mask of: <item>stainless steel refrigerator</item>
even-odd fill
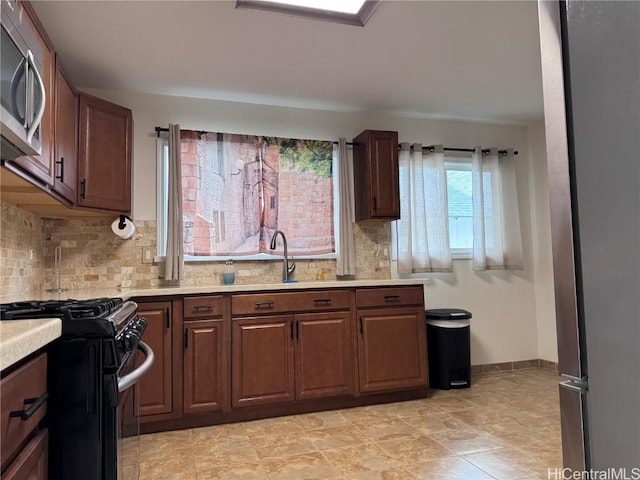
[[[573,470],[609,471],[610,476],[626,473],[627,477],[609,476],[605,478],[638,478],[640,463],[640,1],[572,1],[562,2],[539,0],[539,11],[547,154],[551,203],[551,223],[558,340],[559,368],[564,380],[560,387],[560,397],[564,466]]]

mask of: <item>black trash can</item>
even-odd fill
[[[430,309],[425,311],[427,327],[427,336],[430,384],[431,388],[448,390],[454,388],[467,388],[471,386],[470,371],[470,321],[472,314],[466,310],[458,309]]]

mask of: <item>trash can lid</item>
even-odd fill
[[[453,320],[468,319],[472,318],[472,313],[463,309],[444,308],[442,309],[429,309],[425,311],[426,319],[445,320]]]

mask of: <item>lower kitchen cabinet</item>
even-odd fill
[[[188,414],[203,413],[220,410],[225,407],[229,381],[225,362],[224,333],[224,319],[202,320],[184,322],[184,347],[183,400],[183,413]]]
[[[243,421],[272,416],[420,398],[426,395],[428,385],[423,286],[403,286],[243,292],[223,293],[217,292],[159,297],[154,301],[147,297],[138,297],[139,315],[147,319],[148,325],[143,338],[154,351],[155,361],[150,372],[140,381],[139,408],[142,431],[148,433],[177,428],[192,428],[220,423]]]
[[[361,393],[368,393],[404,389],[427,386],[426,326],[423,306],[418,308],[408,308],[368,310],[361,310],[357,312],[358,318],[359,387]]]
[[[298,314],[294,316],[296,333],[295,354],[295,396],[297,400],[353,394],[353,377],[354,369],[351,328],[349,312]]]
[[[139,303],[138,314],[147,320],[147,327],[141,339],[150,346],[154,353],[154,362],[147,374],[142,377],[139,384],[139,414],[143,423],[147,416],[173,413],[173,371],[172,348],[173,344],[172,325],[172,302],[151,302],[149,303]]]
[[[44,429],[38,432],[21,451],[21,452],[2,475],[3,480],[47,480],[48,476],[48,431]]]
[[[233,354],[232,407],[280,403],[324,397],[353,394],[353,355],[348,312],[324,313],[316,313],[233,319]]]
[[[293,315],[285,316],[237,318],[233,320],[232,333],[232,407],[253,406],[294,401],[295,396],[294,389],[294,336]]]
[[[43,353],[27,361],[2,377],[0,381],[0,448],[0,477],[4,480],[47,480],[48,430],[40,428],[46,423],[48,388],[47,382],[48,356]]]

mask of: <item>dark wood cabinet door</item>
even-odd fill
[[[354,175],[355,215],[356,221],[373,220],[397,220],[400,215],[398,152],[398,133],[391,131],[380,131],[366,130],[354,139]]]
[[[45,429],[38,432],[23,449],[2,475],[3,480],[47,480],[48,476],[48,431]]]
[[[353,375],[354,369],[350,315],[349,311],[345,312],[309,314],[300,314],[295,316],[295,358],[296,400],[315,398],[353,394]]]
[[[57,55],[56,54],[55,83],[55,96],[52,100],[55,104],[54,126],[55,136],[54,158],[55,170],[53,189],[55,191],[71,202],[76,203],[78,132],[78,96],[70,80],[64,71]]]
[[[232,407],[251,406],[294,401],[294,341],[293,316],[282,316],[237,318],[232,321]]]
[[[358,310],[358,332],[359,384],[361,393],[427,386],[426,326],[423,308],[394,308],[374,310]]]
[[[79,145],[78,156],[79,168],[78,205],[129,214],[131,210],[131,159],[132,137],[132,115],[131,110],[80,92],[79,99]]]
[[[45,87],[46,100],[44,113],[39,130],[36,134],[40,136],[41,144],[41,155],[19,157],[7,164],[10,166],[14,165],[34,179],[37,183],[49,186],[53,185],[54,168],[53,161],[53,146],[54,138],[53,134],[54,106],[53,98],[54,94],[54,66],[53,47],[47,39],[31,5],[27,3],[21,3],[20,8],[27,13],[24,17],[34,32],[34,37],[39,43],[38,47],[42,52],[42,58],[43,62],[41,74]]]
[[[228,381],[224,359],[224,322],[221,318],[217,320],[208,320],[190,321],[184,323],[184,373],[183,410],[184,414],[193,413],[202,413],[222,409],[226,398]]]
[[[152,415],[171,413],[173,409],[173,401],[172,388],[173,384],[172,369],[172,353],[171,302],[152,302],[154,303],[139,304],[138,314],[147,320],[147,327],[141,339],[150,346],[154,353],[154,362],[147,374],[143,376],[139,383],[139,412],[141,417]]]

